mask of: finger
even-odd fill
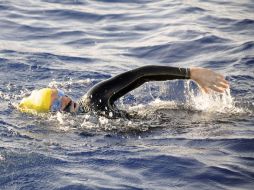
[[[224,78],[220,80],[220,81],[225,83],[229,85],[229,82]]]
[[[203,86],[199,86],[202,92],[203,93],[208,94],[209,93],[209,89],[208,88]]]
[[[221,75],[220,77],[220,75],[216,77],[216,82],[223,82],[227,84],[229,84],[229,83],[226,79],[225,81],[225,77]]]
[[[205,87],[202,88],[204,92],[208,94],[209,93],[209,89]]]
[[[209,88],[217,92],[223,93],[225,90],[226,89],[222,89],[214,85],[212,86],[209,87]]]
[[[229,88],[229,85],[223,82],[218,82],[220,83],[216,84],[216,86],[221,87],[227,89],[225,88]]]
[[[228,81],[224,79],[219,82],[221,82],[225,84],[229,87],[230,85]]]
[[[229,88],[229,82],[224,79],[217,79],[217,80],[213,82],[213,84],[224,88]]]

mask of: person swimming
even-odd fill
[[[137,68],[120,74],[99,83],[94,86],[82,97],[76,102],[74,101],[61,90],[53,88],[45,88],[38,90],[34,90],[29,97],[23,98],[17,108],[23,112],[37,113],[54,112],[62,111],[60,112],[79,113],[86,113],[90,111],[94,111],[100,115],[110,118],[129,117],[128,113],[126,111],[118,109],[115,104],[116,100],[145,83],[151,81],[162,81],[178,79],[190,79],[195,81],[202,90],[208,94],[211,90],[222,93],[229,87],[229,83],[225,80],[224,76],[209,69],[196,67],[190,68],[182,68],[166,66],[149,65]]]

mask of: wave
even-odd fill
[[[175,13],[176,14],[180,14],[178,15],[185,14],[201,14],[206,12],[208,10],[203,9],[205,8],[190,6],[189,4],[189,6],[182,8],[178,9]]]
[[[0,53],[5,54],[6,57],[17,57],[22,56],[23,58],[19,60],[26,61],[27,61],[26,65],[31,65],[36,66],[45,64],[45,65],[49,64],[48,61],[41,61],[44,60],[50,60],[52,63],[53,61],[56,62],[56,61],[63,62],[69,62],[74,63],[76,62],[84,64],[89,63],[93,63],[97,61],[99,60],[97,60],[92,58],[75,56],[64,55],[60,55],[51,53],[43,52],[26,52],[4,49],[0,51]],[[16,65],[18,69],[19,66],[20,65]],[[17,63],[12,63],[15,64],[19,64]],[[20,63],[21,65],[23,64],[21,63]]]
[[[208,35],[210,36],[205,36],[198,39],[191,40],[178,42],[174,42],[163,44],[150,46],[146,46],[134,48],[130,48],[129,52],[128,53],[124,53],[125,56],[132,56],[140,58],[144,58],[159,60],[162,62],[172,63],[173,62],[182,61],[185,59],[192,59],[192,58],[201,54],[212,52],[214,52],[212,53],[224,51],[230,49],[231,49],[231,45],[226,43],[231,42],[228,39],[212,35]]]
[[[199,21],[206,22],[203,24],[211,26],[212,25],[218,27],[218,28],[227,26],[236,22],[238,21],[235,19],[222,17],[209,15],[205,15],[207,16],[203,16],[198,19]]]
[[[83,0],[61,0],[61,2],[60,2],[57,0],[42,0],[42,2],[50,3],[54,4],[67,5],[87,5],[87,2]]]
[[[254,26],[254,20],[250,19],[243,19],[241,20],[240,20],[234,23],[234,26],[244,29],[245,27],[249,27],[253,28]]]
[[[233,54],[236,53],[242,53],[244,51],[249,51],[253,50],[254,46],[254,41],[248,41],[246,42],[245,42],[235,47],[231,50],[229,52]]]
[[[96,1],[106,3],[133,3],[138,4],[143,3],[141,4],[153,2],[152,0],[131,0],[127,2],[124,0],[94,0]]]
[[[43,18],[56,20],[61,21],[64,19],[65,20],[76,20],[82,22],[93,22],[107,19],[108,20],[112,20],[125,19],[126,14],[104,14],[85,12],[74,10],[64,9],[58,10],[60,9],[57,9],[53,10],[43,10],[43,12],[41,11],[28,11],[28,13],[33,14],[38,14],[43,15]]]

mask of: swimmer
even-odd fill
[[[30,96],[22,99],[18,107],[23,112],[37,112],[35,113],[54,112],[85,113],[90,111],[94,111],[100,115],[103,115],[109,118],[128,117],[128,113],[117,108],[114,103],[117,100],[124,95],[140,86],[146,82],[153,81],[162,81],[178,79],[190,79],[196,82],[203,92],[208,93],[211,91],[222,93],[229,87],[229,84],[222,75],[209,69],[196,67],[190,68],[181,68],[165,66],[159,66],[151,65],[137,68],[123,73],[101,82],[92,87],[87,93],[76,102],[74,101],[61,90],[53,88],[45,88],[33,91]]]

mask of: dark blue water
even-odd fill
[[[186,1],[118,0],[32,0],[1,0],[0,5],[0,190],[20,189],[24,190],[47,189],[71,190],[84,189],[147,189],[166,190],[171,189],[234,190],[253,189],[254,183],[254,54],[254,2],[250,0],[239,1],[235,0],[211,0],[207,1],[195,0]],[[124,119],[110,120],[90,114],[75,116],[63,114],[36,116],[21,113],[13,107],[32,90],[48,86],[61,88],[74,98],[78,98],[96,83],[127,70],[149,64],[186,67],[197,66],[213,69],[225,75],[231,84],[231,90],[222,95],[217,94],[207,95],[201,94],[194,83],[183,81],[157,82],[146,84],[127,95],[118,102],[118,106],[124,109],[137,111],[141,118],[129,120]]]

